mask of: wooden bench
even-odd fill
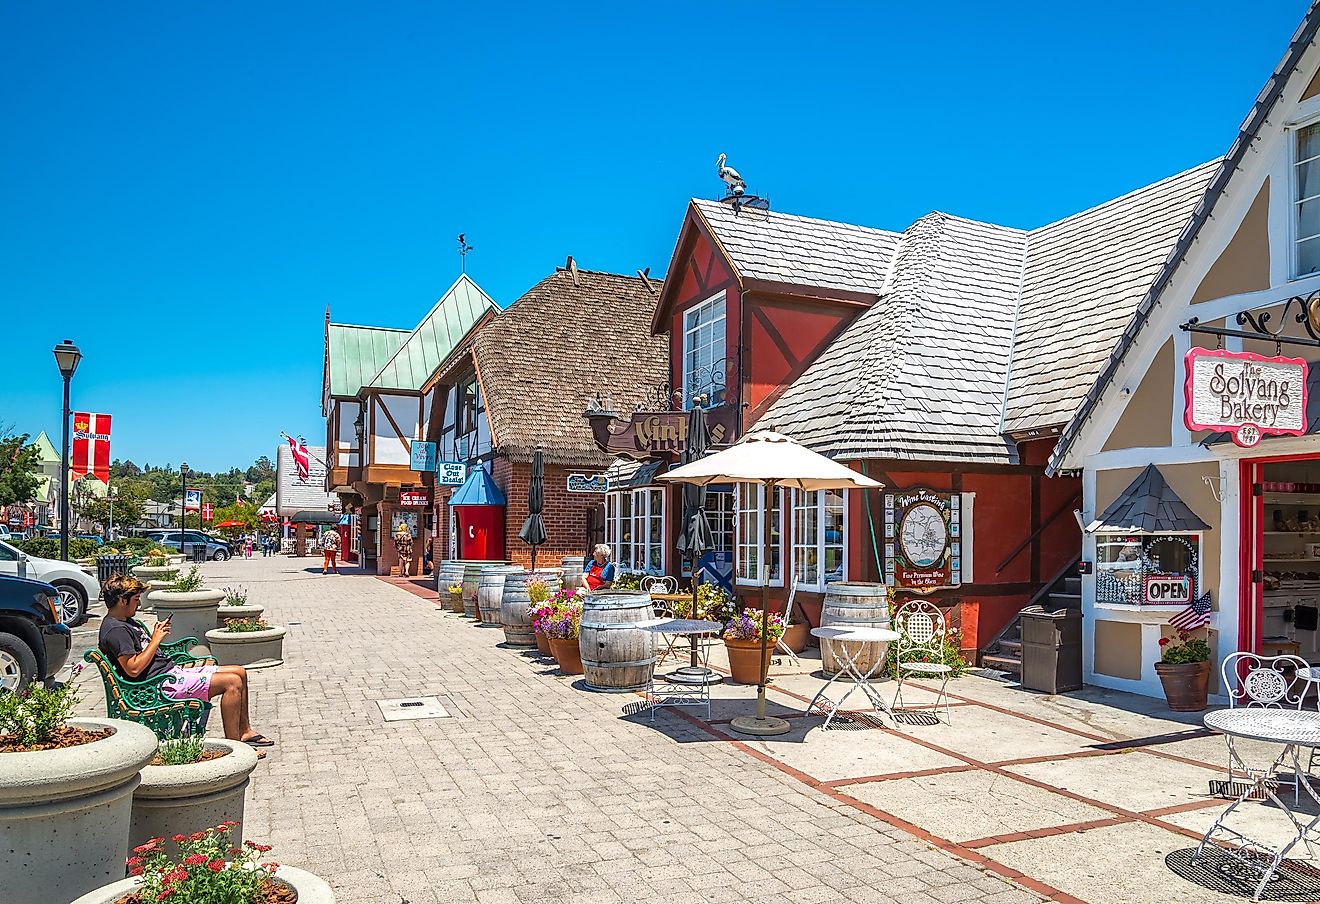
[[[169,677],[166,672],[145,680],[135,681],[123,677],[99,648],[93,648],[84,654],[84,659],[98,668],[105,686],[108,717],[136,722],[152,729],[160,740],[179,737],[204,735],[212,704],[208,701],[169,699],[160,688]],[[214,658],[195,658],[187,651],[198,643],[192,636],[159,646],[160,651],[176,664],[183,666],[216,665]]]

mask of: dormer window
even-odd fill
[[[1296,130],[1294,177],[1294,207],[1295,276],[1300,278],[1320,271],[1320,122],[1300,127]]]
[[[708,408],[724,403],[725,386],[725,293],[721,292],[684,312],[683,355],[683,408],[691,408],[695,397],[706,396],[702,406]]]

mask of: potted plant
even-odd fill
[[[567,601],[557,600],[543,626],[543,632],[547,637],[551,651],[559,665],[560,671],[566,675],[582,675],[583,669],[579,647],[579,633],[582,610],[581,602],[576,600],[576,595]]]
[[[163,837],[155,837],[133,848],[133,855],[127,859],[129,878],[105,885],[74,900],[71,904],[144,904],[161,901],[177,904],[282,904],[296,899],[297,904],[333,904],[335,897],[328,884],[314,874],[262,859],[271,847],[250,841],[239,843],[231,836],[236,823],[227,821],[194,833],[173,835],[177,850],[168,848]]]
[[[1187,632],[1179,632],[1176,638],[1166,636],[1160,639],[1161,659],[1154,666],[1159,677],[1170,709],[1177,712],[1197,712],[1205,709],[1207,705],[1210,648],[1205,638],[1198,637],[1194,638]]]
[[[767,632],[764,657],[761,656],[761,632],[763,613],[757,609],[748,608],[727,623],[722,635],[729,658],[731,676],[734,682],[744,684],[760,684],[762,671],[767,669],[777,641],[783,635],[785,628],[782,615],[771,612],[765,614]]]
[[[462,614],[464,610],[462,594],[463,588],[461,583],[448,584],[447,591],[449,595],[447,607],[451,612]]]
[[[550,616],[554,610],[554,601],[545,601],[538,604],[529,604],[529,610],[538,651],[545,655],[553,655],[551,649],[548,636],[546,632],[546,625]]]
[[[37,686],[15,693],[0,692],[0,848],[1,896],[6,904],[47,904],[52,901],[68,901],[123,875],[123,860],[134,795],[141,769],[157,754],[156,734],[144,726],[120,720],[97,718],[68,719],[78,699],[72,682],[49,689]]]
[[[206,637],[211,653],[219,665],[239,665],[249,669],[273,667],[283,664],[282,645],[286,631],[284,627],[268,625],[262,618],[226,619],[225,627],[206,631]]]
[[[134,792],[129,844],[134,847],[158,836],[176,839],[165,846],[176,844],[178,838],[224,822],[241,823],[249,777],[258,764],[258,752],[249,745],[236,741],[187,736],[162,741],[155,759],[141,771],[142,782]],[[242,841],[241,830],[234,833],[234,844]]]
[[[264,611],[264,607],[259,604],[249,603],[247,592],[242,588],[236,588],[224,587],[223,591],[225,595],[222,603],[217,611],[217,628],[224,628],[228,621],[238,619],[260,619]]]
[[[174,639],[193,637],[201,641],[217,622],[219,604],[225,599],[225,592],[205,588],[198,568],[194,565],[186,575],[180,577],[165,589],[155,589],[147,593],[145,600],[153,606],[159,620],[172,616],[171,634]],[[210,655],[209,647],[203,641],[188,651],[195,656]]]

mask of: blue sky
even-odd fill
[[[1302,0],[1115,3],[870,3],[462,4],[420,3],[9,3],[0,8],[0,173],[0,307],[9,326],[0,423],[59,436],[59,380],[50,349],[67,337],[86,353],[74,384],[74,407],[115,414],[114,456],[212,469],[245,464],[276,447],[281,430],[323,437],[319,406],[325,308],[338,320],[411,328],[459,272],[454,236],[470,236],[469,273],[505,305],[572,254],[588,269],[664,272],[687,198],[719,196],[713,161],[720,151],[777,210],[898,229],[933,209],[1025,228],[1054,220],[1224,153],[1308,5]]]

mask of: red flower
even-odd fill
[[[171,888],[164,888],[159,894],[157,898],[158,901],[163,901],[175,894],[175,889]]]
[[[1158,642],[1160,646],[1165,646],[1170,643],[1171,638],[1167,637],[1162,637]]]
[[[171,840],[176,843],[182,843],[188,840],[187,836],[183,834],[176,834],[172,836]]]
[[[206,838],[206,833],[200,832],[195,832],[189,836],[189,840],[193,842],[200,842]]]
[[[230,847],[227,852],[230,856],[238,855],[243,853],[241,848],[235,847]]]
[[[157,842],[153,840],[133,848],[134,854],[142,855],[150,853],[157,849]]]
[[[183,881],[188,878],[189,874],[188,870],[182,867],[178,867],[168,872],[164,877],[164,881],[170,884]]]
[[[129,876],[139,876],[143,874],[145,868],[141,865],[136,865],[131,867],[129,871]]]
[[[210,870],[217,873],[223,871],[225,868],[225,862],[219,859],[210,861],[207,865]]]
[[[272,861],[260,864],[262,868],[273,874],[278,870],[280,864]]]
[[[270,845],[264,845],[249,841],[245,841],[244,845],[257,852],[264,853],[273,849]]]
[[[221,823],[219,828],[226,829],[231,829],[238,826],[240,823],[237,821],[229,820]]]
[[[205,864],[208,858],[204,855],[195,853],[188,856],[182,861],[185,866],[193,866]]]
[[[126,864],[131,867],[139,865],[144,862],[143,858],[138,856],[134,856],[127,859]]]

